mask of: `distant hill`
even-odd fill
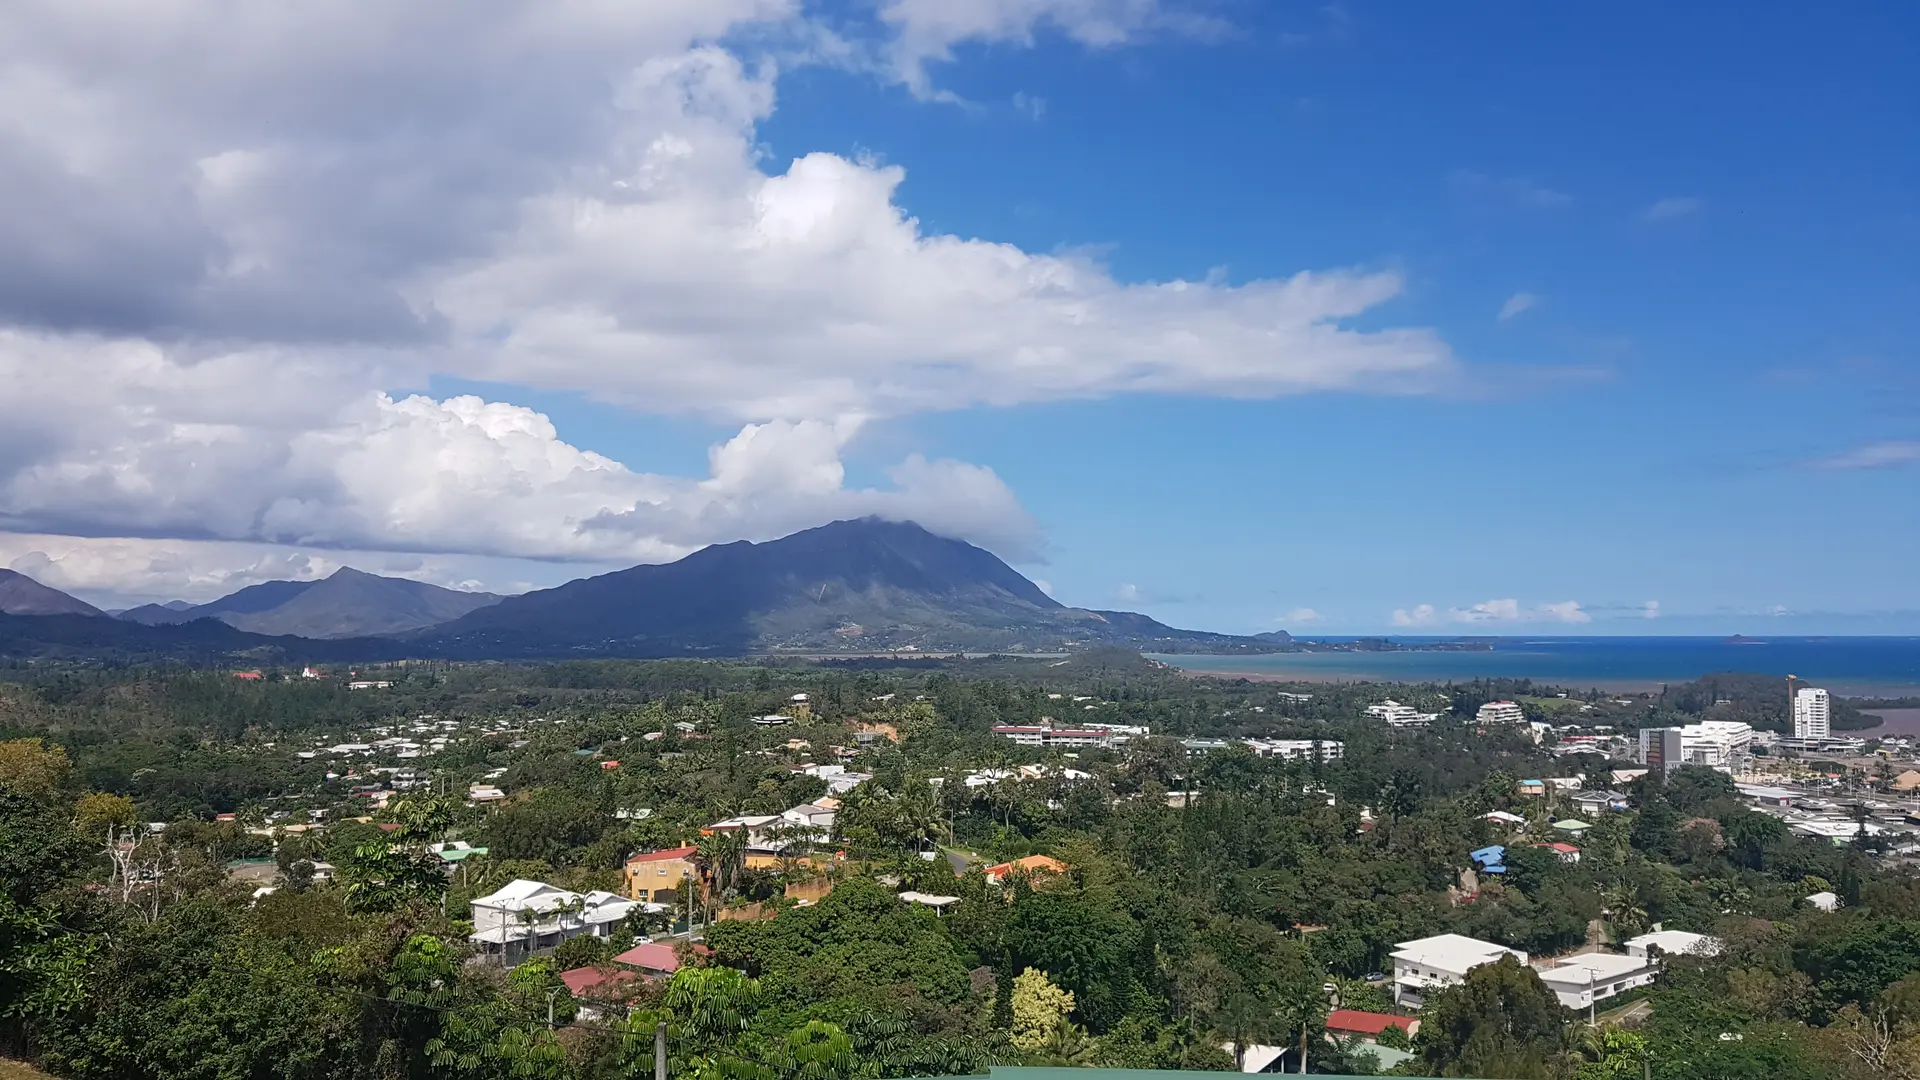
[[[25,575],[9,569],[0,568],[0,614],[31,616],[63,615],[104,616],[102,611],[68,594],[44,585]]]
[[[73,614],[30,616],[0,615],[0,657],[155,659],[212,664],[241,659],[251,663],[353,662],[404,658],[408,649],[392,638],[362,638],[324,641],[295,637],[271,637],[243,632],[212,618],[182,624],[150,626],[118,619]]]
[[[262,635],[292,635],[321,639],[400,634],[446,622],[500,600],[495,594],[462,592],[410,580],[384,577],[344,567],[326,579],[314,581],[273,581],[257,584],[200,606],[148,605],[122,613],[121,619],[151,625],[182,624],[211,617],[235,628]]]
[[[767,651],[856,653],[866,651],[1056,651],[1100,644],[1169,650],[1267,647],[1247,639],[1172,628],[1139,614],[1066,608],[991,553],[965,542],[938,536],[915,524],[868,519],[838,522],[765,543],[738,542],[706,548],[673,563],[640,566],[510,598],[412,638],[442,655],[467,656],[742,654]]]

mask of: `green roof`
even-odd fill
[[[1589,823],[1575,819],[1566,819],[1553,823],[1553,828],[1577,832],[1594,827]]]

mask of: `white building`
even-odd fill
[[[471,918],[475,928],[468,938],[489,954],[502,956],[506,962],[517,962],[583,933],[604,938],[640,904],[611,892],[594,891],[582,895],[537,881],[517,879],[490,895],[472,900]]]
[[[1792,704],[1794,736],[1800,739],[1827,739],[1831,733],[1830,698],[1826,689],[1812,687],[1802,687],[1796,690]]]
[[[1246,746],[1257,757],[1275,757],[1284,760],[1313,760],[1316,756],[1323,761],[1338,761],[1343,757],[1344,743],[1334,740],[1267,739],[1261,738],[1237,739],[1214,739],[1188,738],[1180,741],[1189,756],[1200,756],[1236,745]]]
[[[1685,955],[1708,956],[1717,955],[1723,947],[1723,943],[1713,936],[1683,931],[1655,931],[1629,939],[1624,943],[1630,956],[1647,956],[1654,947],[1668,955]]]
[[[1510,954],[1523,964],[1528,960],[1527,953],[1454,933],[1399,943],[1392,955],[1394,966],[1393,986],[1395,1004],[1417,1007],[1425,1003],[1426,995],[1436,989],[1460,983],[1471,969]]]
[[[1725,770],[1750,754],[1754,736],[1753,728],[1747,723],[1726,721],[1706,721],[1679,728],[1683,763],[1703,765]]]
[[[1394,727],[1426,726],[1438,718],[1438,713],[1421,713],[1410,706],[1402,704],[1390,698],[1380,703],[1366,707],[1365,713],[1368,717],[1381,720]]]
[[[994,734],[1007,738],[1019,745],[1048,748],[1103,747],[1111,746],[1125,738],[1116,738],[1116,731],[1095,728],[1065,729],[1040,726],[1000,725],[992,729]]]
[[[1495,701],[1481,705],[1476,713],[1476,721],[1481,724],[1500,724],[1505,723],[1520,724],[1525,722],[1524,713],[1520,705],[1511,701]]]
[[[1606,953],[1591,953],[1562,958],[1538,974],[1543,982],[1554,991],[1561,1005],[1570,1009],[1584,1009],[1626,991],[1650,984],[1658,973],[1658,961],[1643,954],[1638,956]]]

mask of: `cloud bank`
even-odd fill
[[[187,0],[129,8],[112,0],[25,0],[0,7],[0,386],[0,528],[15,534],[157,543],[193,564],[263,553],[224,545],[588,563],[668,559],[711,541],[767,537],[855,512],[907,517],[1019,559],[1038,550],[1034,520],[990,468],[908,456],[876,490],[847,486],[843,454],[870,420],[933,411],[1143,392],[1258,397],[1324,391],[1423,393],[1446,386],[1459,367],[1445,343],[1426,328],[1352,329],[1403,289],[1396,273],[1340,268],[1248,281],[1122,281],[1095,260],[926,230],[897,199],[903,167],[827,153],[768,161],[755,131],[774,110],[779,73],[807,53],[739,41],[812,42],[823,60],[835,41],[792,0],[670,0],[638,5],[500,0],[371,6],[338,0],[259,6]],[[1047,30],[1094,48],[1203,27],[1150,0],[890,0],[879,7],[880,48],[909,82],[964,42],[1020,44]],[[570,445],[545,416],[510,401],[515,387],[578,394],[641,414],[690,415],[726,426],[703,478],[653,474]],[[489,383],[505,400],[419,394],[436,376]]]

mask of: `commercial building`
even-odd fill
[[[1080,729],[1065,729],[1039,726],[1001,725],[992,729],[994,734],[1007,738],[1019,745],[1049,748],[1108,747],[1126,741],[1111,730],[1086,728]]]
[[[1801,687],[1795,692],[1792,704],[1794,736],[1799,739],[1827,739],[1831,733],[1830,697],[1827,690],[1814,687]]]
[[[1476,721],[1481,724],[1496,724],[1507,723],[1518,724],[1526,722],[1524,712],[1520,705],[1511,701],[1495,701],[1481,705],[1476,713]]]
[[[1685,762],[1682,745],[1681,728],[1650,728],[1639,731],[1639,763],[1669,773]]]
[[[1394,963],[1393,989],[1395,1004],[1416,1008],[1424,1004],[1427,996],[1435,990],[1460,983],[1471,969],[1509,955],[1524,964],[1528,958],[1525,952],[1457,934],[1444,934],[1398,944],[1392,956]]]
[[[1687,725],[1680,729],[1682,754],[1685,763],[1704,765],[1725,770],[1750,754],[1755,732],[1749,724],[1729,721],[1705,721],[1700,723]]]
[[[1401,727],[1426,726],[1438,718],[1438,713],[1422,713],[1409,706],[1390,699],[1365,708],[1365,713],[1368,717],[1386,722],[1389,726]]]
[[[1189,756],[1200,756],[1237,745],[1245,747],[1258,757],[1272,757],[1287,760],[1305,760],[1338,761],[1343,757],[1344,744],[1336,740],[1270,739],[1259,738],[1237,739],[1214,739],[1188,738],[1180,741]]]

